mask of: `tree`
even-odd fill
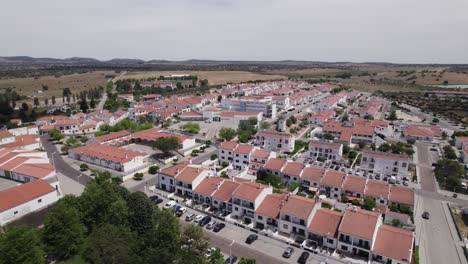
[[[407,138],[407,143],[411,145],[414,145],[416,141],[414,138],[409,138],[408,140]]]
[[[47,96],[44,100],[44,104],[47,106],[49,103]]]
[[[217,154],[213,154],[210,156],[210,160],[216,160],[217,158]]]
[[[96,104],[93,96],[90,101],[90,108],[92,109],[96,108]]]
[[[145,233],[151,229],[153,224],[152,219],[154,211],[153,205],[147,195],[142,192],[136,192],[131,194],[130,195],[127,204],[128,204],[129,214],[129,221],[131,230],[136,232],[140,235]]]
[[[179,149],[180,143],[179,139],[176,137],[173,136],[169,137],[161,137],[155,140],[153,147],[163,152],[166,157],[171,151],[173,151]]]
[[[247,143],[249,139],[249,137],[250,137],[248,132],[244,131],[240,133],[239,132],[238,138],[239,142],[243,143]]]
[[[49,129],[49,134],[51,138],[55,141],[56,141],[60,140],[64,138],[64,135],[60,132],[61,131],[55,128],[54,128],[50,130]]]
[[[77,143],[77,139],[73,136],[71,136],[67,138],[66,143],[67,145],[71,146],[76,144]]]
[[[381,145],[378,149],[379,151],[384,152],[389,152],[391,149],[391,145],[387,143],[385,143]]]
[[[22,103],[21,109],[26,112],[29,111],[29,105],[26,103]]]
[[[375,208],[376,204],[376,202],[374,198],[370,197],[366,197],[364,200],[363,209],[365,209],[371,211]]]
[[[446,131],[443,131],[441,137],[442,135],[442,139],[445,140],[448,138],[448,135]]]
[[[35,97],[34,100],[34,106],[37,107],[40,105],[39,98]]]
[[[222,100],[223,99],[221,95],[220,94],[217,98],[217,102],[220,103]]]
[[[453,191],[459,190],[461,187],[461,178],[464,173],[464,168],[458,161],[445,158],[438,161],[434,171],[436,178],[441,186]]]
[[[208,263],[211,264],[223,264],[224,262],[224,257],[221,252],[219,248],[215,248],[217,249],[211,251],[208,257]]]
[[[263,128],[264,130],[268,129],[272,126],[271,125],[269,122],[265,121],[263,121],[260,126],[262,130]]]
[[[230,128],[221,128],[219,132],[219,137],[225,140],[229,141],[233,139],[235,137],[236,133],[234,129]]]
[[[135,173],[133,178],[136,180],[142,180],[144,176],[144,174],[142,173]]]
[[[56,97],[54,96],[52,96],[52,105],[55,105],[56,103]]]
[[[80,142],[85,143],[90,139],[86,136],[81,136],[80,138]]]
[[[181,263],[202,263],[206,260],[206,256],[208,252],[208,248],[209,244],[200,226],[196,225],[187,225],[184,229],[181,238],[182,244],[181,249]]]
[[[289,192],[293,192],[298,186],[299,188],[299,183],[297,182],[290,182],[287,187]]]
[[[256,260],[252,258],[246,258],[242,257],[238,263],[239,264],[256,264]]]
[[[297,122],[297,118],[296,117],[292,115],[289,119],[290,120],[292,124],[296,124]]]
[[[329,133],[325,133],[323,136],[324,139],[329,140],[333,140],[334,138],[334,136],[333,135]]]
[[[397,111],[393,108],[390,113],[389,118],[388,116],[388,120],[393,121],[397,120],[398,118],[396,112]]]
[[[85,171],[89,169],[89,167],[86,163],[82,163],[80,166],[80,170],[83,171]]]
[[[0,233],[0,263],[4,264],[14,263],[18,263],[41,264],[45,263],[45,255],[41,241],[37,230],[26,226],[20,226],[8,230],[4,233]]]
[[[444,155],[447,159],[451,159],[456,160],[457,158],[457,156],[455,152],[451,146],[449,145],[447,145],[443,147]]]
[[[55,260],[65,260],[79,253],[84,242],[86,229],[84,225],[80,221],[80,213],[75,206],[77,202],[77,198],[73,196],[67,196],[60,200],[47,214],[44,222],[43,239],[45,245],[45,249],[49,257]]]
[[[148,172],[149,174],[153,174],[153,175],[157,173],[159,169],[159,166],[153,165],[154,166],[150,166]]]
[[[342,121],[341,119],[342,122],[349,121],[349,115],[346,113],[344,113],[342,117]]]
[[[130,231],[127,227],[117,226],[105,224],[104,225],[96,229],[89,235],[84,254],[85,260],[95,264],[119,263],[123,264],[130,263],[136,263],[135,259],[140,259],[134,253],[137,246],[137,239],[135,234]]]

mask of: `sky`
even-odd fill
[[[0,0],[0,56],[23,56],[65,58],[72,57],[89,57],[105,60],[116,58],[125,58],[178,60],[195,59],[230,60],[288,60],[415,63],[468,63],[468,0],[165,0]]]

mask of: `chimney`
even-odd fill
[[[178,169],[176,169],[176,174],[179,174],[180,170]]]
[[[219,190],[221,184],[219,183],[217,183],[216,188],[216,190]]]

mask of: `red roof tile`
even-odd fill
[[[400,261],[410,262],[410,250],[412,250],[413,242],[414,239],[413,232],[395,227],[387,225],[381,225],[378,229],[375,242],[372,251],[376,254]]]
[[[303,171],[301,177],[301,179],[309,181],[318,182],[320,182],[321,178],[325,171],[325,168],[321,167],[309,166],[311,167],[306,167]]]
[[[364,194],[366,195],[364,196],[368,196],[376,198],[381,198],[388,199],[389,195],[389,192],[390,188],[388,183],[379,181],[371,180],[370,179],[367,183],[366,189]]]
[[[339,232],[343,232],[347,234],[355,236],[368,240],[372,240],[373,236],[379,217],[379,213],[369,211],[359,208],[351,207],[346,210],[343,219],[339,228]]]
[[[287,160],[282,158],[269,158],[265,164],[264,168],[267,169],[275,171],[281,171],[282,167],[286,164]]]
[[[255,213],[275,219],[278,218],[280,212],[281,206],[286,197],[287,196],[283,194],[278,194],[274,193],[274,194],[268,194],[257,209]]]
[[[282,171],[282,173],[289,175],[296,176],[300,176],[300,175],[302,171],[305,166],[303,163],[295,162],[288,162],[284,167]]]
[[[343,185],[343,189],[348,191],[360,193],[364,193],[367,179],[364,177],[347,175],[345,179]]]
[[[333,170],[327,170],[324,174],[321,180],[321,185],[325,185],[330,186],[337,187],[341,188],[343,181],[346,175],[344,172],[337,171]]]
[[[414,205],[414,190],[410,188],[395,186],[391,186],[390,190],[389,201],[402,204],[410,205]]]
[[[281,209],[281,213],[284,214],[297,217],[301,219],[307,219],[314,208],[315,204],[315,201],[311,199],[305,197],[294,195],[286,198],[286,200],[282,208]]]
[[[201,194],[205,196],[209,196],[210,197],[213,193],[213,192],[217,190],[220,186],[224,180],[223,178],[219,177],[207,177],[202,180],[194,190],[195,193]]]
[[[338,229],[341,222],[342,216],[343,218],[343,213],[328,209],[320,208],[315,214],[308,228],[312,232],[319,235],[333,237],[337,238]]]
[[[212,198],[215,199],[228,202],[229,201],[232,199],[232,195],[235,190],[241,185],[241,183],[230,181],[224,181],[221,185],[219,189],[212,195]]]
[[[56,189],[43,180],[35,180],[30,182],[29,182],[0,192],[0,212],[7,210],[49,193],[56,191]]]
[[[267,186],[259,183],[251,182],[245,182],[240,185],[232,194],[232,196],[235,196],[241,199],[247,200],[250,201],[254,201],[263,190],[264,189],[269,187]]]

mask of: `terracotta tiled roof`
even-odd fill
[[[277,132],[268,131],[264,130],[263,131],[259,131],[257,134],[257,136],[262,136],[268,138],[285,138],[289,139],[291,136],[292,138],[291,134],[287,133]]]
[[[354,192],[361,193],[363,194],[365,190],[367,179],[364,177],[347,175],[345,179],[343,185],[343,189],[349,191]]]
[[[344,172],[337,171],[333,170],[327,170],[324,174],[321,180],[321,185],[331,186],[341,188],[343,181],[346,175]]]
[[[263,190],[264,189],[269,187],[267,186],[259,183],[251,182],[246,182],[241,184],[232,194],[232,196],[235,196],[241,199],[247,200],[250,201],[254,201]]]
[[[341,222],[342,216],[343,218],[343,213],[328,209],[320,208],[315,214],[308,228],[312,232],[324,236],[332,237],[336,238],[337,236],[339,226]]]
[[[253,150],[254,146],[246,144],[239,144],[234,151],[236,153],[244,154],[248,154]]]
[[[368,196],[376,198],[380,198],[388,199],[389,195],[389,192],[390,188],[388,183],[379,181],[372,180],[368,180],[367,185],[365,191],[365,196]]]
[[[44,178],[54,172],[54,167],[49,163],[24,163],[19,166],[11,170],[13,171],[13,172],[25,175],[34,177],[39,179]]]
[[[165,168],[161,170],[160,169],[160,174],[165,174],[163,175],[175,177],[176,175],[180,173],[181,170],[188,166],[188,162],[180,162],[175,165]]]
[[[0,192],[0,212],[2,212],[9,209],[25,203],[29,201],[42,196],[49,193],[56,191],[54,187],[50,185],[46,182],[42,180],[35,180],[30,182],[29,182]]]
[[[300,176],[300,175],[302,171],[305,166],[303,163],[295,162],[288,162],[284,167],[282,171],[282,173],[293,176]]]
[[[201,194],[205,196],[211,197],[211,196],[215,190],[216,191],[221,185],[224,180],[223,178],[219,177],[207,177],[202,180],[194,190],[195,193]]]
[[[234,141],[224,141],[221,143],[219,148],[222,149],[227,150],[234,151],[234,150],[236,147],[238,143]]]
[[[320,182],[321,178],[325,171],[325,168],[321,167],[309,166],[311,167],[306,167],[303,171],[301,177],[301,179],[309,181],[318,182]]]
[[[307,220],[315,205],[315,201],[311,199],[304,197],[294,195],[286,198],[286,200],[280,211],[283,214],[285,214],[296,217]]]
[[[410,188],[395,186],[391,186],[390,189],[389,201],[402,204],[410,205],[414,205],[414,190]]]
[[[330,142],[324,141],[311,140],[309,143],[309,146],[312,147],[316,147],[330,149],[338,149],[340,148],[342,144]]]
[[[188,166],[183,169],[180,172],[176,177],[176,180],[191,184],[199,175],[205,171],[206,171],[206,169],[198,167],[188,167]]]
[[[265,169],[269,169],[275,171],[281,171],[282,167],[286,164],[287,160],[282,158],[271,158],[267,160],[264,167]]]
[[[96,137],[94,138],[97,140],[101,142],[103,142],[119,138],[126,136],[132,135],[131,134],[130,132],[126,130],[122,130],[122,131],[115,132],[111,132],[111,133]]]
[[[95,144],[83,146],[76,148],[72,149],[68,152],[78,153],[80,154],[107,160],[120,163],[125,163],[130,161],[134,158],[138,156],[147,156],[146,153],[129,150],[122,148],[115,147],[107,145]]]
[[[257,149],[253,152],[252,157],[257,158],[264,159],[268,158],[271,152],[266,150],[261,149]]]
[[[228,202],[229,201],[232,199],[232,195],[235,190],[241,185],[241,183],[230,181],[224,181],[221,185],[219,189],[212,195],[212,198],[215,199]]]
[[[283,194],[279,194],[273,193],[275,194],[271,194],[267,195],[258,208],[257,207],[256,213],[265,216],[269,217],[273,219],[277,219],[279,215],[282,203],[283,203],[286,197],[287,196]]]
[[[373,253],[399,261],[409,262],[410,252],[412,249],[414,237],[413,232],[395,227],[387,225],[381,225],[378,230],[376,237],[375,242],[372,249]]]
[[[344,215],[343,219],[339,228],[339,232],[343,232],[347,234],[355,236],[368,240],[372,240],[379,216],[379,213],[373,212],[358,208],[354,207],[349,207],[346,211]]]

